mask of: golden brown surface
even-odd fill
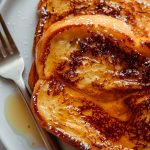
[[[39,20],[35,33],[35,37],[33,47],[33,53],[35,50],[36,45],[43,34],[48,28],[51,24],[56,22],[60,20],[66,19],[85,14],[104,14],[112,17],[122,21],[126,23],[131,26],[131,30],[133,31],[135,35],[139,36],[141,43],[145,48],[149,49],[150,25],[150,5],[149,1],[145,0],[143,0],[143,3],[136,0],[84,0],[40,0],[38,7],[38,12]],[[33,84],[30,83],[30,81],[34,80],[31,74],[34,72],[31,70],[29,82],[31,89],[33,89],[36,82]]]
[[[38,80],[38,74],[37,74],[35,61],[33,61],[30,71],[29,76],[28,83],[31,90],[32,91],[33,91],[35,84]]]
[[[72,18],[72,17],[85,14],[93,14],[91,15],[100,14],[104,14],[112,17],[122,21],[126,23],[131,26],[132,31],[138,36],[143,37],[145,42],[145,38],[147,39],[150,35],[149,30],[150,32],[150,4],[148,3],[141,3],[136,0],[84,0],[41,0],[41,1],[38,8],[38,13],[40,18],[35,35],[35,46],[39,39],[51,24],[57,21],[64,19]]]
[[[40,124],[48,131],[52,133],[62,139],[76,146],[81,149],[90,149],[94,150],[99,149],[142,149],[140,150],[146,149],[148,150],[149,134],[149,117],[150,113],[149,109],[150,97],[150,91],[129,93],[123,94],[119,91],[111,95],[110,92],[107,96],[97,99],[88,96],[87,93],[79,92],[71,88],[63,83],[56,80],[52,78],[50,81],[39,80],[36,85],[33,98],[33,109]],[[115,97],[118,100],[114,100]],[[117,97],[121,97],[120,99]]]
[[[30,85],[34,88],[32,100],[33,111],[37,119],[43,128],[57,136],[63,140],[72,144],[80,149],[90,149],[94,150],[101,149],[136,149],[141,150],[150,148],[150,58],[150,49],[149,45],[150,41],[149,35],[150,31],[148,26],[149,14],[148,7],[134,1],[111,1],[99,2],[98,8],[98,1],[87,0],[77,1],[61,1],[62,5],[58,6],[58,1],[42,0],[38,7],[39,11],[46,7],[47,11],[47,21],[42,31],[43,36],[39,35],[40,40],[37,44],[38,39],[34,44],[36,45],[36,65],[33,64],[30,75]],[[121,19],[127,11],[132,10],[133,14],[126,17],[135,17],[132,22],[128,18],[124,23]],[[134,24],[140,18],[143,24],[138,26]],[[118,12],[111,7],[113,6],[118,9],[122,6],[122,10]],[[141,14],[145,16],[142,19]],[[69,7],[72,3],[73,7]],[[57,16],[61,16],[64,14],[62,18]],[[135,5],[134,10],[132,5]],[[37,75],[39,79],[37,82]],[[124,5],[129,7],[123,7]],[[117,17],[118,13],[120,17]],[[61,19],[63,21],[57,21]]]

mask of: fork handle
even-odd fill
[[[48,133],[43,129],[42,129],[38,123],[37,122],[31,109],[30,99],[31,99],[29,95],[29,93],[26,87],[23,79],[22,76],[20,77],[16,80],[14,81],[17,85],[20,92],[26,105],[31,116],[34,121],[37,128],[40,134],[47,149],[48,150],[58,150],[58,149],[54,143],[54,142],[50,137]]]

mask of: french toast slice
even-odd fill
[[[148,150],[150,146],[149,140],[150,130],[149,124],[150,114],[149,106],[150,102],[150,91],[142,91],[131,94],[132,93],[123,95],[120,99],[115,99],[118,94],[119,96],[119,91],[115,95],[111,101],[107,100],[107,96],[105,97],[105,101],[100,98],[96,101],[95,97],[88,97],[88,93],[81,93],[75,90],[56,79],[52,78],[49,80],[39,80],[36,85],[33,94],[32,104],[35,115],[41,126],[58,137],[64,141],[69,143],[75,146],[79,149],[89,150],[93,150],[104,149],[102,150],[115,149],[120,150],[129,149]]]
[[[76,16],[90,14],[94,15],[97,14],[104,14],[112,17],[122,21],[131,26],[131,29],[135,35],[139,37],[141,44],[145,47],[149,47],[150,27],[150,4],[148,1],[147,4],[144,0],[141,2],[140,0],[140,2],[136,0],[131,1],[129,0],[120,0],[122,1],[116,0],[65,0],[40,0],[38,7],[39,22],[36,29],[34,42],[33,47],[33,52],[35,52],[35,48],[38,42],[42,36],[46,31],[50,25],[60,20],[68,19],[73,17]],[[34,80],[32,77],[35,75],[38,76],[36,72],[36,68],[32,67],[30,72],[29,81],[29,85],[31,89],[33,89],[35,84],[37,80],[35,80],[35,82],[30,82]]]
[[[50,26],[49,28],[37,45],[36,61],[37,71],[40,78],[48,78],[55,73],[57,68],[65,67],[63,66],[58,66],[65,64],[66,66],[67,62],[72,63],[73,68],[77,69],[77,67],[82,65],[82,59],[78,60],[81,64],[73,64],[72,59],[79,59],[77,55],[84,58],[86,62],[83,62],[83,64],[88,63],[88,62],[94,64],[97,62],[97,65],[106,62],[113,66],[116,65],[118,69],[117,71],[130,67],[134,64],[132,64],[125,59],[130,57],[127,55],[131,55],[131,57],[134,57],[134,52],[137,56],[137,60],[138,62],[142,60],[144,61],[139,63],[145,63],[144,60],[149,61],[146,58],[150,57],[150,52],[148,48],[143,46],[140,42],[139,38],[135,36],[131,30],[130,26],[127,25],[120,21],[109,16],[101,15],[81,15],[68,20],[60,21]],[[126,61],[126,64],[122,64],[123,67],[119,66],[119,61]],[[104,57],[102,61],[101,58],[104,55],[110,56],[112,58],[106,58]],[[113,64],[116,58],[118,62],[114,64]],[[68,67],[71,67],[71,64],[68,64]],[[86,56],[90,60],[86,60]],[[140,70],[139,66],[136,68]],[[112,67],[114,71],[116,69]],[[76,55],[76,57],[72,55]],[[145,59],[141,57],[145,57]],[[104,68],[107,69],[107,67]]]
[[[149,107],[150,101],[150,49],[146,46],[142,45],[139,37],[135,35],[130,26],[117,19],[110,16],[102,15],[80,15],[67,20],[63,20],[51,25],[39,41],[36,48],[36,66],[39,79],[35,86],[32,98],[32,105],[33,111],[37,119],[43,128],[57,136],[63,140],[68,142],[76,146],[81,149],[90,149],[94,150],[99,149],[149,149],[150,121],[150,111]]]
[[[48,28],[51,24],[56,22],[60,20],[71,18],[75,16],[82,15],[93,14],[91,15],[99,14],[103,14],[117,19],[122,21],[131,26],[131,29],[137,36],[146,38],[147,40],[147,37],[150,37],[150,3],[148,2],[135,0],[132,1],[130,0],[100,0],[52,0],[41,0],[39,4],[38,11],[38,12],[40,19],[36,30],[35,37],[35,41],[34,45],[36,45],[40,38],[43,34]]]

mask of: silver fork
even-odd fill
[[[58,149],[54,143],[54,142],[49,136],[47,132],[40,127],[35,118],[32,112],[30,105],[30,97],[22,77],[23,72],[24,68],[24,61],[22,57],[21,57],[17,47],[16,46],[11,36],[3,19],[0,13],[0,21],[3,31],[4,32],[0,31],[0,76],[4,78],[12,80],[17,85],[20,92],[27,107],[32,117],[39,132],[47,149],[48,150],[56,150]],[[5,33],[5,37],[4,35]]]

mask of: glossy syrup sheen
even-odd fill
[[[29,113],[22,99],[19,95],[15,94],[8,96],[6,100],[5,109],[5,115],[8,122],[13,131],[17,134],[20,135],[25,138],[25,139],[30,146],[34,148],[41,147],[44,145],[40,136]]]

